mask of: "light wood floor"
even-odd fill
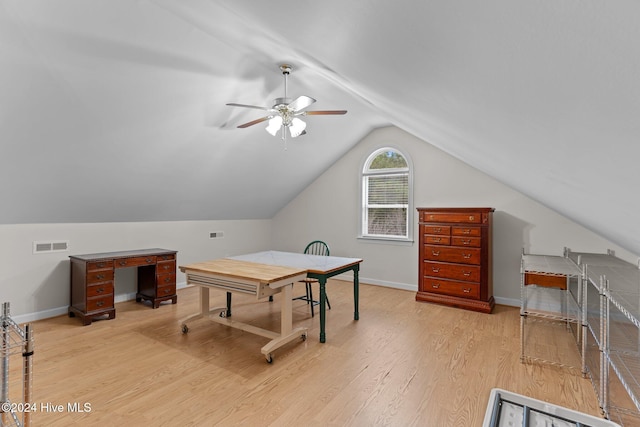
[[[208,426],[219,425],[272,426],[481,426],[492,387],[497,387],[598,416],[600,411],[590,381],[565,369],[551,366],[522,364],[519,359],[519,309],[500,305],[489,315],[415,301],[413,292],[361,285],[360,321],[353,321],[352,287],[349,282],[329,281],[328,290],[332,307],[327,316],[327,343],[318,343],[319,317],[311,318],[305,302],[294,301],[294,324],[310,327],[309,340],[295,342],[275,352],[274,364],[267,364],[259,349],[269,340],[202,319],[190,324],[190,333],[182,335],[179,320],[198,311],[198,288],[179,289],[178,305],[164,304],[155,310],[144,304],[129,302],[117,304],[117,319],[96,321],[85,328],[77,318],[60,317],[34,322],[35,346],[33,390],[35,403],[65,405],[63,413],[37,412],[32,415],[33,426],[67,426],[75,423],[88,426]],[[277,330],[279,322],[279,302],[256,301],[248,296],[234,295],[234,319]],[[68,413],[66,405],[74,402],[91,404],[90,413]],[[212,306],[223,304],[225,294],[212,291]]]

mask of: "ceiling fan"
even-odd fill
[[[282,139],[285,140],[287,135],[286,129],[288,129],[291,137],[294,138],[305,134],[306,123],[298,117],[300,116],[313,115],[343,115],[348,112],[345,110],[327,110],[307,111],[306,109],[317,100],[308,96],[303,95],[293,99],[287,97],[287,79],[292,69],[291,65],[286,64],[282,64],[280,68],[284,77],[284,97],[275,99],[272,107],[265,107],[235,103],[228,103],[225,105],[240,107],[257,109],[266,111],[267,115],[258,119],[239,125],[238,128],[246,128],[268,120],[268,125],[265,130],[275,137],[279,130],[282,130]]]

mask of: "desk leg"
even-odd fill
[[[231,310],[232,294],[231,292],[227,292],[226,295],[226,305],[227,309],[226,313],[226,317],[230,317],[231,315]]]
[[[354,320],[359,320],[359,264],[354,267],[354,302]]]
[[[326,276],[319,276],[320,300],[320,342],[322,343],[326,342],[325,326],[326,306]]]

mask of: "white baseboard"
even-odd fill
[[[68,313],[68,306],[55,308],[16,316],[11,316],[16,323],[21,324],[58,316],[64,315]],[[360,277],[359,282],[367,284],[417,292],[417,285],[395,282],[383,281]],[[520,305],[520,300],[516,299],[496,297],[495,300],[496,304],[519,307]],[[114,301],[117,303],[135,299],[135,293],[128,293],[126,294],[120,294],[115,296]],[[335,276],[336,279],[347,281],[353,281],[353,276],[349,274]],[[185,281],[176,285],[177,289],[189,287]]]
[[[68,306],[64,306],[51,309],[14,316],[10,316],[16,323],[21,324],[27,323],[68,314]],[[119,294],[114,296],[114,302],[116,303],[133,300],[135,299],[136,295],[135,293],[127,293],[125,294]],[[176,283],[176,288],[179,289],[187,287],[186,282]]]

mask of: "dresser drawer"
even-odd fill
[[[156,262],[156,256],[143,256],[145,257],[140,257],[124,258],[115,260],[115,268],[119,268],[139,266],[155,264]]]
[[[461,223],[482,224],[482,214],[479,212],[463,212],[430,212],[422,212],[422,222],[434,222],[457,223]]]
[[[175,261],[171,260],[169,261],[158,261],[157,264],[157,273],[160,274],[171,273],[175,273],[176,269],[176,265]]]
[[[481,247],[481,238],[477,237],[471,237],[453,236],[451,239],[451,245],[456,246]]]
[[[87,298],[87,312],[89,312],[106,309],[113,308],[114,305],[113,300],[113,293],[108,295],[100,296],[99,297]]]
[[[423,258],[432,261],[441,261],[458,263],[479,265],[481,257],[481,249],[477,248],[467,248],[449,247],[425,244],[423,247]]]
[[[94,285],[87,286],[87,296],[88,298],[113,294],[114,287],[113,286],[113,282],[106,282]]]
[[[473,283],[461,282],[450,280],[444,280],[426,277],[423,280],[423,291],[428,292],[439,293],[461,297],[474,299],[478,299],[480,296],[480,289],[478,284]]]
[[[450,245],[451,243],[451,237],[447,236],[431,235],[425,235],[424,238],[424,242],[426,243],[440,245]]]
[[[87,263],[86,266],[87,271],[91,271],[107,269],[113,269],[114,264],[113,260],[104,260],[106,261],[101,261],[91,262]]]
[[[451,227],[449,226],[435,225],[429,225],[423,224],[422,226],[421,224],[422,233],[426,235],[444,235],[449,236],[451,231]]]
[[[453,226],[451,232],[452,236],[463,236],[480,237],[481,235],[481,227],[471,227],[457,226]]]
[[[446,278],[472,282],[480,282],[480,267],[476,265],[464,265],[444,263],[429,261],[425,261],[423,265],[423,276],[430,276],[440,278]]]
[[[86,277],[86,281],[87,285],[94,283],[104,282],[109,281],[113,281],[114,276],[114,272],[113,268],[108,270],[104,270],[88,271]]]

